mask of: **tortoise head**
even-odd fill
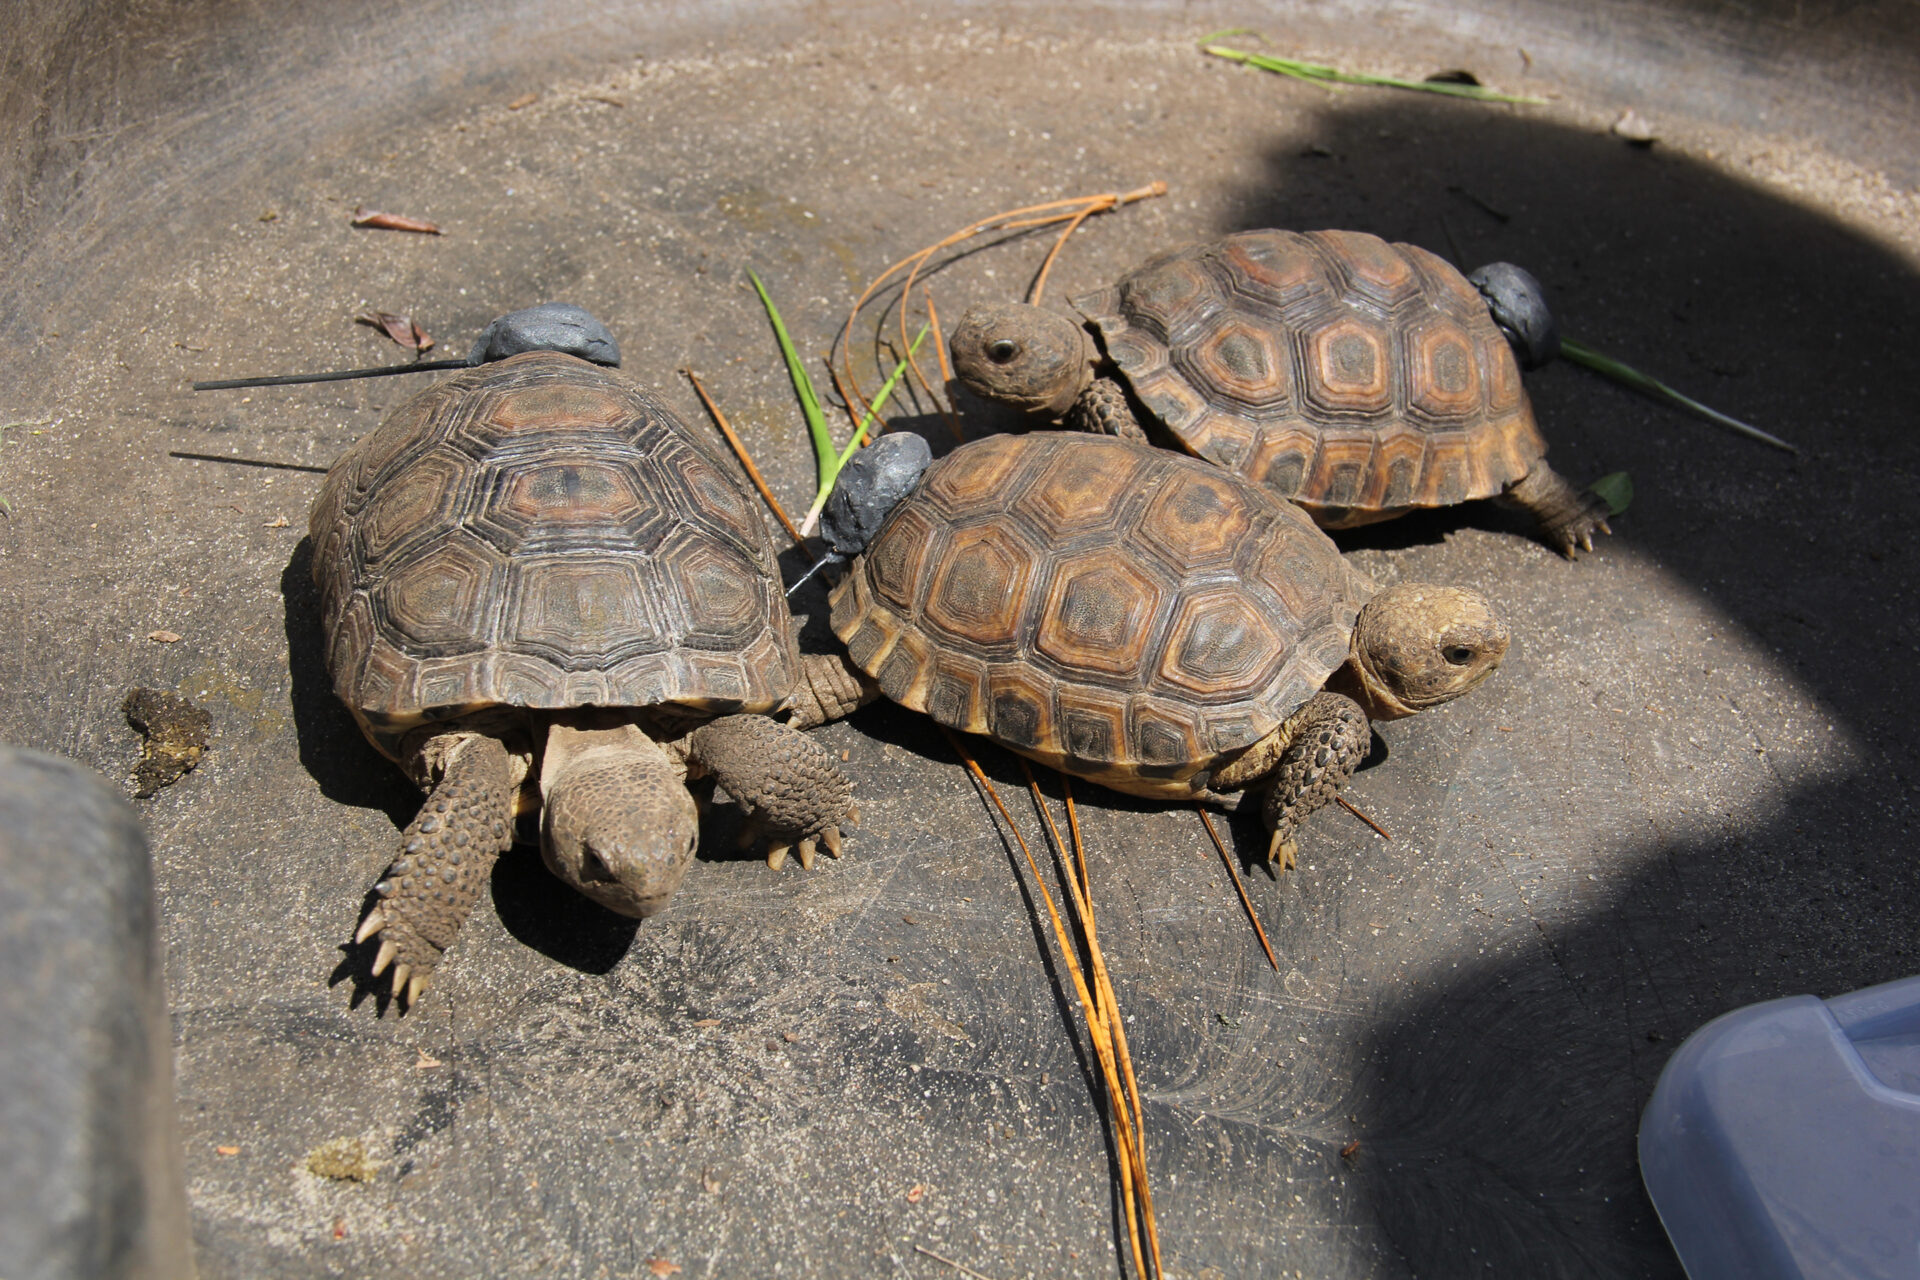
[[[1538,279],[1524,269],[1510,263],[1494,262],[1477,269],[1466,278],[1481,294],[1495,323],[1512,348],[1522,369],[1532,369],[1548,363],[1560,352],[1560,340],[1557,324]]]
[[[1356,669],[1371,719],[1394,719],[1450,701],[1476,688],[1497,669],[1509,648],[1510,634],[1485,597],[1472,590],[1404,582],[1381,591],[1360,611],[1352,637],[1350,663]]]
[[[582,732],[557,724],[549,734],[542,764],[542,856],[552,872],[575,889],[621,915],[645,918],[663,909],[684,878],[696,850],[699,828],[698,808],[680,776],[661,751],[630,725]]]
[[[574,304],[551,302],[505,314],[492,321],[477,339],[467,361],[474,366],[530,351],[555,351],[604,366],[618,367],[621,359],[617,343],[605,326],[586,310]]]
[[[1066,317],[1031,305],[1014,304],[975,307],[965,313],[948,344],[956,376],[970,390],[981,397],[1032,414],[1056,418],[1064,414],[1092,381],[1097,355],[1092,339],[1081,325]]]

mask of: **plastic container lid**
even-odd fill
[[[1639,1135],[1639,1161],[1647,1190],[1690,1280],[1793,1280],[1920,1277],[1920,976],[1827,1000],[1806,995],[1749,1006],[1711,1021],[1687,1040],[1667,1063],[1643,1117]]]

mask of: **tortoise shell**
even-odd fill
[[[1298,507],[1203,462],[1111,437],[1044,432],[988,437],[962,446],[930,466],[918,490],[897,508],[832,597],[832,628],[887,696],[954,729],[985,735],[1056,767],[1138,795],[1191,795],[1214,764],[1261,739],[1313,695],[1345,658],[1357,610],[1372,590]]]
[[[456,375],[400,405],[333,465],[310,513],[314,577],[321,591],[328,667],[336,689],[377,747],[394,756],[407,729],[488,706],[536,708],[681,706],[716,711],[776,709],[789,696],[799,665],[772,546],[754,506],[737,480],[666,408],[617,373],[564,354],[525,353]]]
[[[1408,510],[1494,496],[1524,475],[1545,452],[1512,352],[1476,289],[1447,263],[1423,249],[1358,232],[1258,230],[1158,257],[1105,290],[1073,300],[1138,400],[1188,451],[1305,505],[1324,528],[1366,523]]]

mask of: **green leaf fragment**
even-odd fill
[[[1591,483],[1589,489],[1608,504],[1610,515],[1619,515],[1628,509],[1632,502],[1634,494],[1633,484],[1629,472],[1619,471],[1602,476]]]
[[[1757,427],[1708,407],[1628,365],[1572,339],[1562,337],[1560,353],[1572,362],[1592,370],[1652,397],[1674,405],[1695,415],[1771,446],[1798,455],[1798,447]]]
[[[1343,70],[1332,66],[1244,51],[1204,42],[1200,47],[1204,53],[1273,73],[1321,84],[1332,82],[1379,87],[1387,87],[1499,103],[1534,105],[1544,105],[1545,99],[1501,93],[1483,86],[1450,82],[1418,81]]]
[[[805,416],[816,456],[817,476],[822,487],[828,486],[837,470],[835,451],[818,394],[791,340],[778,310],[757,274],[749,268],[748,275],[767,313],[787,366],[792,384]]]

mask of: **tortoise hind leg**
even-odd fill
[[[792,700],[788,724],[796,730],[810,729],[841,718],[880,697],[878,683],[852,662],[843,651],[829,654],[802,654],[801,679]]]
[[[381,943],[372,971],[376,977],[392,965],[391,990],[410,1004],[416,1000],[480,894],[495,861],[511,845],[514,786],[508,752],[497,738],[470,732],[432,740],[422,751],[436,752],[444,763],[441,775],[415,819],[401,834],[401,851],[374,890],[382,899],[365,917],[356,935],[356,942],[378,935]]]
[[[1149,443],[1147,435],[1134,413],[1125,391],[1118,381],[1110,377],[1096,377],[1070,408],[1064,418],[1064,425],[1074,430],[1113,436],[1143,444]]]
[[[694,731],[687,740],[691,764],[714,778],[749,813],[746,841],[765,835],[773,843],[767,858],[772,868],[783,865],[790,850],[796,850],[802,866],[811,869],[818,847],[838,858],[841,847],[840,826],[857,823],[851,784],[827,750],[794,728],[760,715],[741,714],[721,717]]]
[[[1610,510],[1605,500],[1590,490],[1577,491],[1542,458],[1536,462],[1528,474],[1508,487],[1502,497],[1532,514],[1538,523],[1543,540],[1570,559],[1576,555],[1576,549],[1591,551],[1594,533],[1611,533],[1607,520]]]

